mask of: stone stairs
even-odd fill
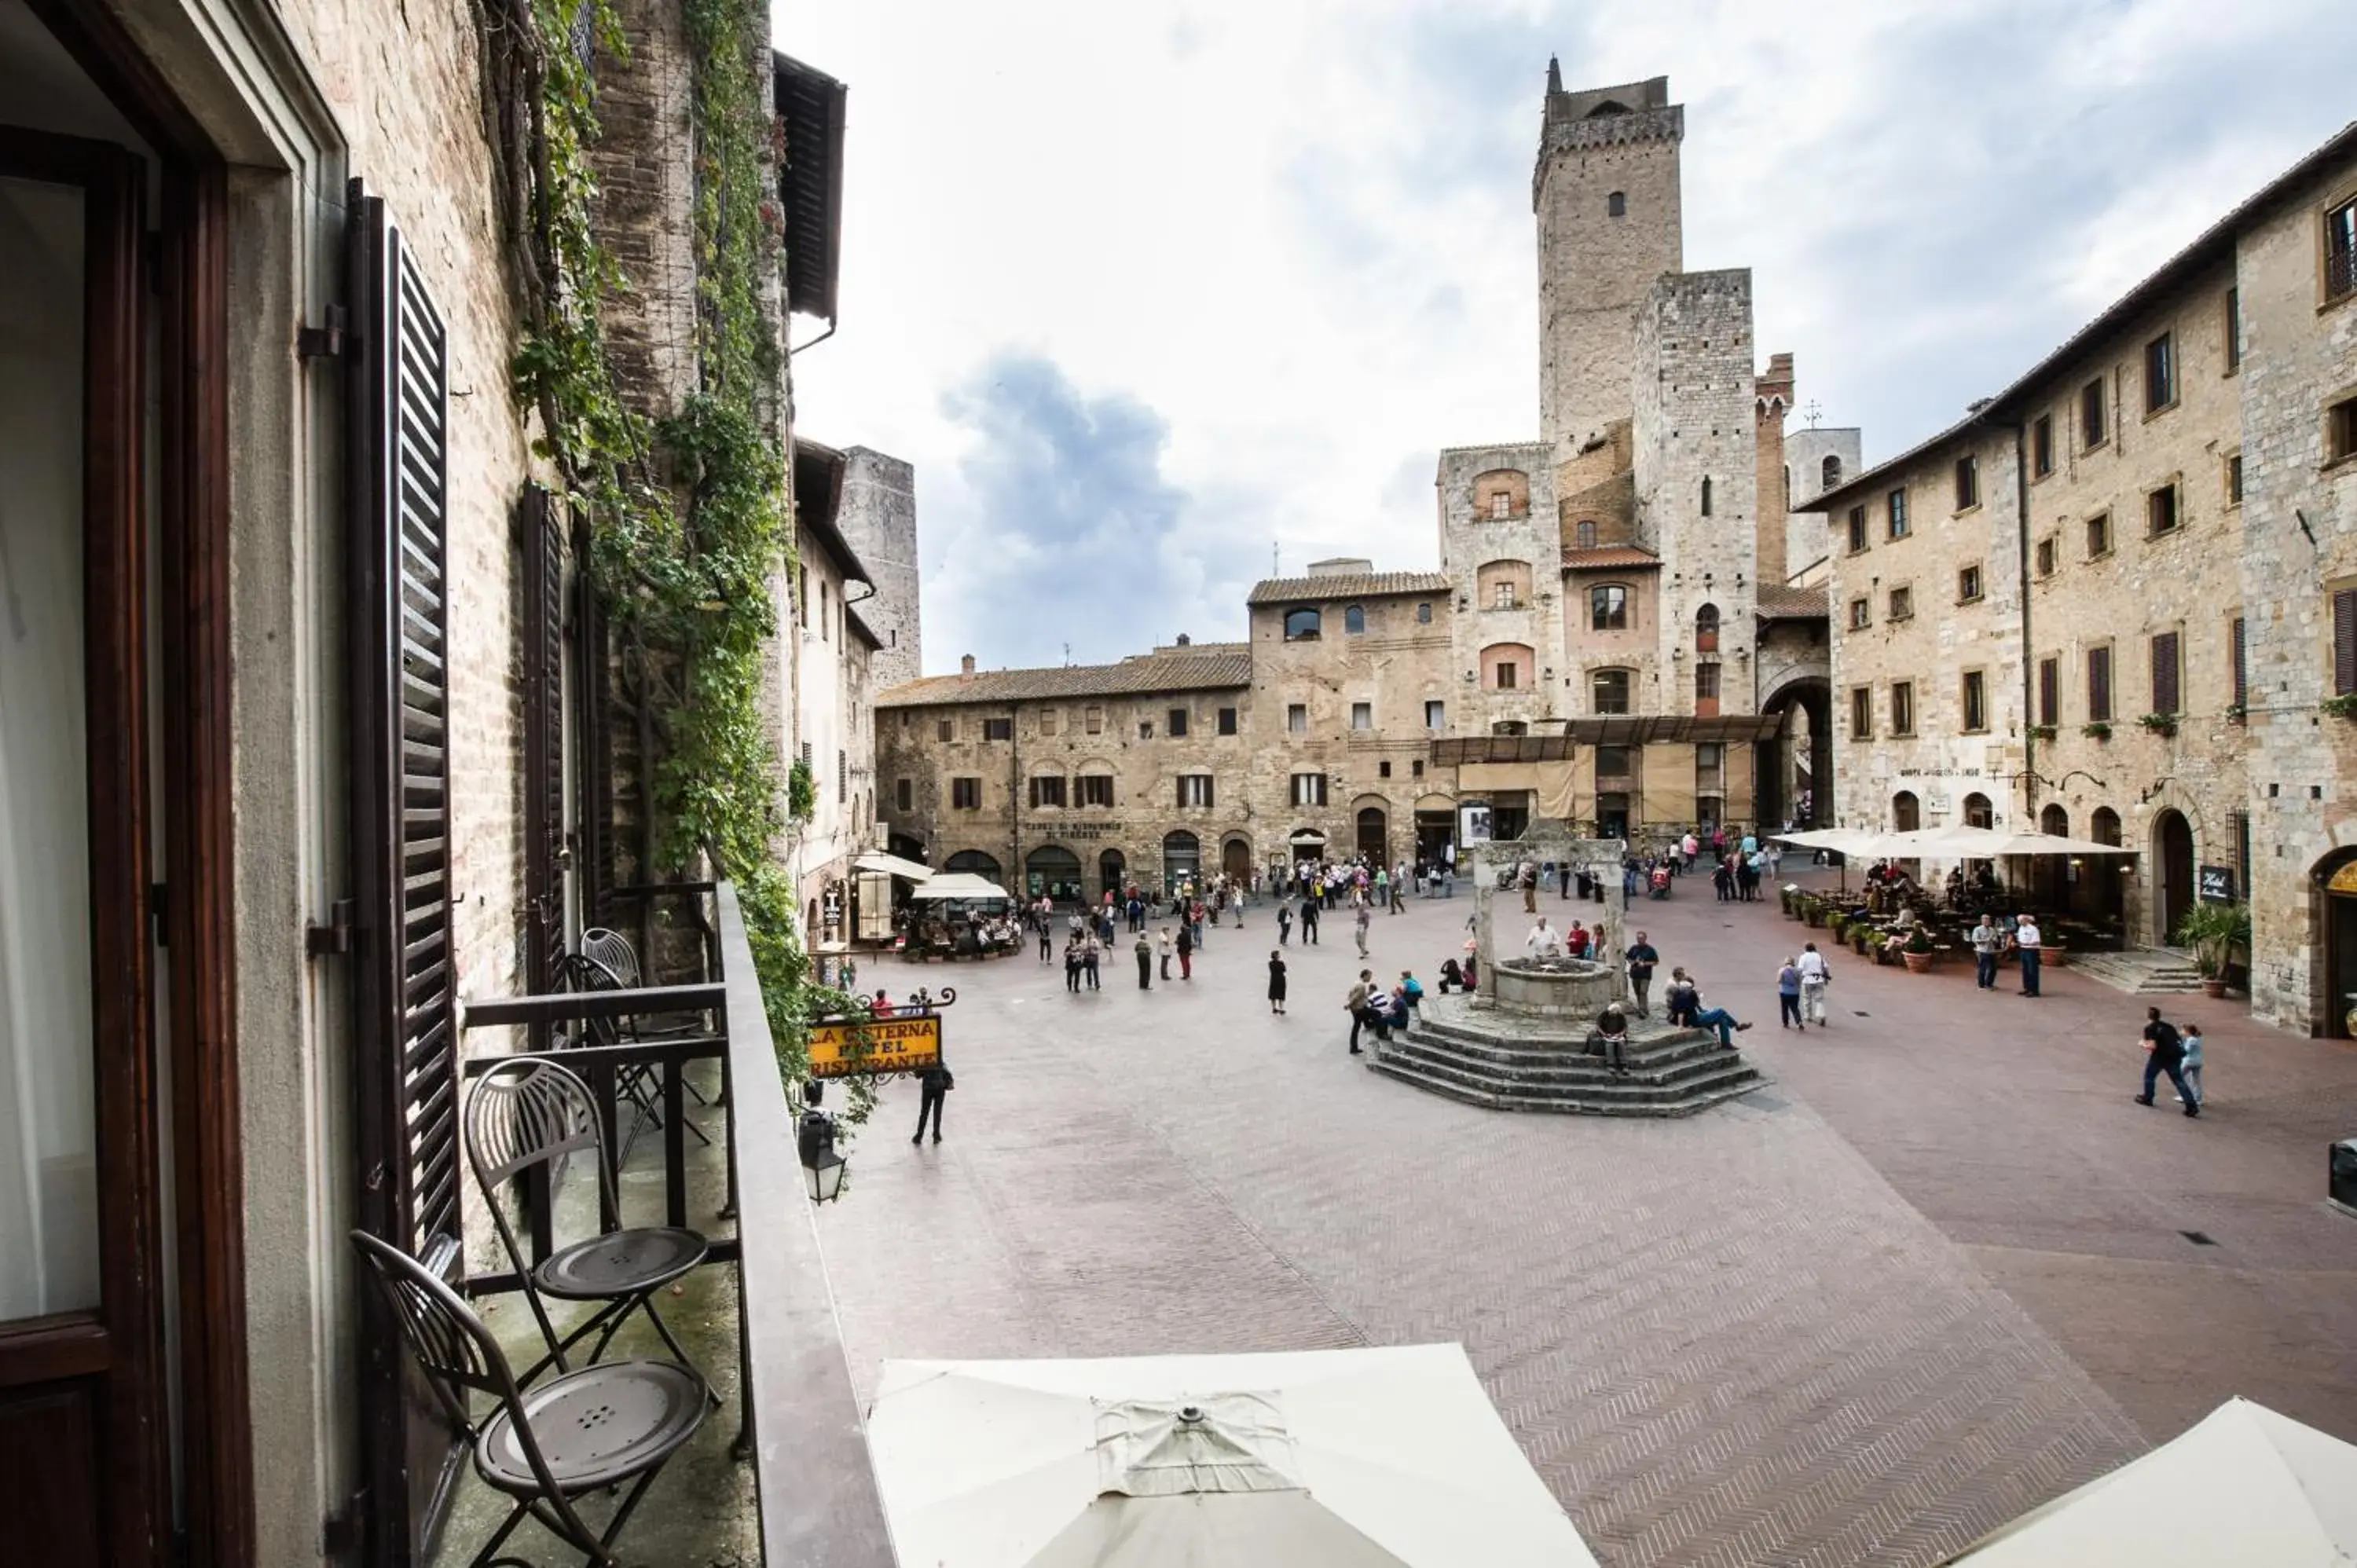
[[[1579,1114],[1666,1117],[1686,1115],[1762,1087],[1766,1080],[1738,1051],[1720,1048],[1715,1031],[1673,1028],[1657,1021],[1633,1020],[1626,1076],[1614,1076],[1599,1057],[1587,1056],[1575,1040],[1554,1044],[1453,999],[1426,997],[1424,1018],[1414,1030],[1376,1047],[1368,1069],[1431,1092],[1492,1109]]]
[[[2133,995],[2193,994],[2201,991],[2203,983],[2198,970],[2182,955],[2166,949],[2139,948],[2115,952],[2071,952],[2068,961],[2068,970],[2083,972],[2116,990]]]

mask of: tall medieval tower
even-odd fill
[[[1667,78],[1570,92],[1564,90],[1558,63],[1551,59],[1533,193],[1537,231],[1540,292],[1542,435],[1566,461],[1631,415],[1636,340],[1633,319],[1660,277],[1683,270],[1680,153],[1684,106],[1669,103]]]

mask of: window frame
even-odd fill
[[[1308,733],[1308,712],[1307,703],[1288,703],[1286,707],[1286,734],[1300,735]]]
[[[1239,731],[1239,710],[1233,706],[1223,706],[1216,709],[1215,733],[1222,737],[1235,736]]]
[[[2051,534],[2035,542],[2033,560],[2035,575],[2040,579],[2052,576],[2058,569],[2059,558],[2058,540]]]
[[[1901,621],[1911,619],[1913,616],[1911,584],[1904,584],[1892,586],[1887,590],[1885,618],[1886,621]]]
[[[2112,514],[2108,510],[2089,515],[2083,522],[2086,543],[2085,559],[2092,561],[2108,558],[2115,553],[2115,543],[2112,525]],[[2101,548],[2095,547],[2100,534]]]
[[[2175,350],[2174,333],[2173,328],[2165,330],[2145,343],[2143,354],[2143,375],[2145,382],[2145,419],[2148,421],[2175,408],[2179,401],[2181,376]],[[2165,392],[2165,396],[2156,399],[2156,392]]]
[[[982,794],[983,779],[978,776],[953,776],[952,779],[952,810],[976,811],[982,810]]]
[[[2244,352],[2238,284],[2228,285],[2222,297],[2222,311],[2223,376],[2232,377],[2239,373]]]
[[[1590,631],[1619,631],[1630,629],[1630,605],[1631,596],[1628,586],[1622,584],[1597,584],[1589,588]],[[1609,615],[1598,607],[1604,595],[1617,595],[1618,598]]]
[[[1216,796],[1213,775],[1208,772],[1188,772],[1176,775],[1174,799],[1177,809],[1213,809]]]
[[[1861,596],[1850,600],[1848,619],[1846,630],[1859,631],[1870,628],[1872,624],[1871,598]]]
[[[2319,211],[2319,291],[2321,306],[2330,308],[2357,297],[2357,190],[2343,190],[2330,198]]]
[[[2344,583],[2341,586],[2327,585],[2330,640],[2328,645],[2333,696],[2357,695],[2357,586]]]
[[[1433,619],[1433,607],[1431,601],[1420,601],[1416,606],[1415,619],[1417,624],[1430,624]]]
[[[2105,376],[2099,375],[2083,383],[2080,390],[2078,413],[2082,452],[2093,452],[2107,445],[2111,439],[2109,397]]]
[[[1496,691],[1518,691],[1522,689],[1518,684],[1519,668],[1518,662],[1512,659],[1493,661],[1491,669],[1494,683],[1491,689]]]
[[[1116,776],[1111,773],[1084,773],[1074,775],[1073,809],[1109,809],[1116,803]],[[1092,799],[1100,794],[1102,799]]]
[[[1957,457],[1953,465],[1955,513],[1961,515],[1979,509],[1982,505],[1977,457],[1976,453],[1966,453]]]
[[[1297,606],[1286,610],[1281,618],[1281,640],[1288,642],[1322,640],[1322,612],[1315,607]],[[1296,621],[1304,617],[1308,618],[1305,628],[1297,628]]]
[[[2061,659],[2059,655],[2049,655],[2040,660],[2037,676],[2038,724],[2051,728],[2059,726],[2061,710]]]
[[[1590,713],[1598,715],[1623,715],[1632,712],[1634,701],[1634,671],[1623,666],[1609,666],[1590,671],[1588,694]],[[1601,686],[1608,677],[1619,677],[1620,688],[1618,706],[1607,706]]]
[[[2187,523],[2180,482],[2173,478],[2168,481],[2147,489],[2145,493],[2146,521],[2146,539],[2158,540],[2183,532]],[[2158,526],[2156,521],[2165,497],[2168,522],[2165,526]]]
[[[1293,808],[1299,809],[1323,807],[1328,804],[1328,778],[1324,772],[1297,772],[1290,775],[1289,796]]]
[[[1873,714],[1873,689],[1871,685],[1853,686],[1850,691],[1850,739],[1854,741],[1872,740],[1874,735]]]
[[[1575,523],[1575,548],[1581,550],[1593,550],[1598,548],[1598,531],[1597,523],[1591,520],[1584,520]]]
[[[1962,606],[1981,602],[1986,596],[1986,579],[1983,565],[1978,563],[1969,563],[1958,568],[1957,587],[1957,602]]]
[[[2031,478],[2036,482],[2051,477],[2055,469],[2055,454],[2053,419],[2052,412],[2049,410],[2040,413],[2031,424]]]
[[[1029,811],[1069,809],[1071,792],[1065,776],[1060,773],[1029,775],[1027,779],[1027,796]]]
[[[1425,726],[1427,732],[1437,733],[1446,730],[1446,699],[1426,699],[1424,703],[1425,716]]]
[[[985,743],[1008,742],[1013,739],[1013,716],[994,717],[985,715],[983,720],[983,738]]]
[[[905,776],[895,779],[895,809],[899,813],[907,814],[913,812],[914,779]]]
[[[2116,715],[2116,697],[2113,688],[2115,671],[2114,643],[2106,641],[2086,647],[2083,660],[2086,676],[2087,723],[2108,724],[2115,722]]]
[[[2357,460],[2357,390],[2352,390],[2329,401],[2324,406],[2323,451],[2323,467],[2329,470]]]
[[[1959,734],[1984,734],[1988,732],[1990,718],[1986,671],[1976,668],[1959,671]]]
[[[1169,738],[1185,738],[1189,733],[1190,726],[1190,710],[1183,707],[1167,709],[1165,731]]]
[[[1912,737],[1915,733],[1915,707],[1913,698],[1913,681],[1892,682],[1889,689],[1890,733],[1895,737]]]
[[[1374,728],[1372,701],[1360,701],[1351,703],[1349,727],[1354,733],[1371,733]]]
[[[1868,508],[1863,504],[1851,508],[1847,516],[1849,534],[1849,554],[1854,556],[1867,552],[1870,547]]]
[[[2151,633],[2147,639],[2148,690],[2154,714],[2173,715],[2184,712],[2184,681],[2183,640],[2180,629],[2171,628]]]
[[[1907,486],[1902,485],[1889,491],[1885,497],[1887,541],[1895,541],[1910,537],[1911,531]]]
[[[1366,624],[1366,613],[1362,605],[1354,603],[1346,606],[1343,612],[1344,632],[1346,636],[1364,635]]]

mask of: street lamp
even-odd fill
[[[808,1193],[813,1204],[838,1200],[847,1163],[835,1150],[836,1127],[834,1119],[815,1103],[821,1086],[814,1080],[808,1088],[809,1101],[798,1125],[798,1145],[801,1163],[804,1169]]]

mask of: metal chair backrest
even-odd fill
[[[588,951],[586,944],[583,951],[566,956],[561,976],[565,988],[578,993],[630,988],[636,982],[625,982],[608,963]],[[587,1038],[599,1045],[620,1044],[627,1033],[621,1018],[599,1017],[587,1020]]]
[[[529,1423],[511,1366],[493,1334],[437,1272],[382,1240],[355,1229],[349,1236],[387,1301],[407,1347],[447,1414],[472,1446],[479,1442],[481,1428],[473,1421],[468,1394],[487,1393],[505,1409],[521,1451],[546,1496],[578,1528]],[[453,1249],[457,1244],[445,1239],[436,1249]]]
[[[619,1214],[619,1197],[595,1098],[580,1076],[543,1055],[504,1058],[478,1079],[467,1101],[464,1130],[467,1155],[510,1259],[520,1273],[529,1270],[499,1198],[500,1186],[536,1166],[548,1165],[552,1187],[563,1164],[571,1155],[587,1150],[594,1155],[607,1213]]]
[[[615,983],[621,988],[636,988],[641,984],[641,972],[635,949],[627,937],[609,929],[591,928],[582,932],[580,954],[603,967],[613,978]]]

